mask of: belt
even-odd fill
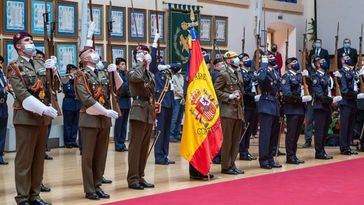
[[[149,97],[139,96],[134,96],[132,97],[133,99],[134,100],[147,101],[151,100],[150,99]]]

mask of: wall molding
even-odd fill
[[[237,7],[245,8],[249,7],[249,0],[198,0],[196,1],[206,3],[213,4],[224,5],[228,6]]]

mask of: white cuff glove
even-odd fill
[[[118,118],[118,113],[112,110],[108,110],[101,105],[100,103],[96,102],[95,104],[90,107],[86,109],[86,113],[90,115],[103,115],[107,117],[114,118],[114,119]]]
[[[56,67],[56,61],[53,60],[55,59],[49,58],[51,59],[47,59],[44,64],[45,68],[48,69],[55,69]]]
[[[105,116],[109,117],[110,118],[117,119],[119,117],[117,112],[113,110],[109,109],[111,110],[107,110],[107,112]]]
[[[235,93],[229,94],[229,97],[227,97],[231,100],[236,98],[236,97]]]
[[[333,99],[333,103],[337,103],[341,101],[342,100],[342,96],[335,96]]]
[[[92,21],[93,22],[90,22],[87,34],[87,39],[92,39],[92,37],[94,33],[96,27],[96,23]]]
[[[303,103],[308,102],[312,100],[312,96],[308,95],[306,96],[302,96],[302,101]]]
[[[254,98],[256,103],[257,102],[260,100],[261,95],[256,95]]]
[[[158,67],[159,72],[160,71],[168,69],[170,69],[170,65],[163,65],[159,64]]]
[[[359,76],[364,75],[364,67],[360,69],[359,72]]]
[[[160,38],[160,34],[158,33],[156,33],[154,39],[153,43],[157,43]]]
[[[35,113],[41,116],[42,116],[44,112],[47,108],[48,107],[36,98],[34,96],[30,96],[26,98],[25,98],[22,103],[23,108],[28,111]]]
[[[115,64],[109,64],[107,68],[108,72],[112,72],[116,71],[116,67],[117,68]]]
[[[87,39],[86,42],[85,46],[88,47],[93,47],[93,40],[91,39]]]
[[[58,114],[57,110],[56,110],[51,106],[47,106],[47,108],[48,109],[44,110],[43,114],[54,119],[55,118],[56,118]]]
[[[335,77],[340,78],[342,77],[341,73],[338,71],[336,71],[333,73]]]
[[[306,69],[302,71],[302,76],[307,77],[309,76],[309,73]]]
[[[364,93],[360,93],[357,95],[357,99],[364,99]]]
[[[145,56],[144,56],[143,52],[138,52],[136,56],[137,63],[138,62],[143,62],[145,60]]]

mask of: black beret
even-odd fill
[[[242,53],[238,55],[238,57],[240,60],[244,58],[244,57],[248,57],[249,59],[249,55],[245,53]]]
[[[33,36],[27,32],[20,32],[16,33],[13,37],[13,42],[14,48],[15,46],[20,40],[25,38],[26,37],[30,37],[33,41]]]
[[[68,64],[66,67],[67,70],[76,69],[78,68],[76,66],[72,64]]]
[[[215,65],[221,62],[223,62],[223,59],[221,58],[217,58],[213,61],[213,65]]]

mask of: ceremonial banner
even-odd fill
[[[185,66],[188,61],[189,49],[189,45],[190,35],[188,31],[188,23],[191,22],[190,18],[190,14],[191,8],[196,15],[196,18],[199,19],[199,12],[200,14],[199,6],[194,6],[175,4],[169,4],[169,36],[168,41],[169,63],[180,63],[183,65],[182,70],[184,73],[186,70],[186,66]]]
[[[210,169],[211,161],[221,148],[223,137],[221,124],[219,116],[220,110],[216,94],[213,85],[212,80],[202,54],[200,44],[198,40],[194,39],[192,42],[192,50],[190,55],[188,73],[188,80],[185,110],[185,116],[183,126],[183,130],[180,151],[181,155],[196,169],[202,174],[207,175]],[[193,33],[194,29],[191,30],[192,37],[196,37]]]

